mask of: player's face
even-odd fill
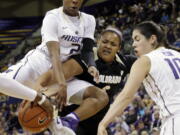
[[[110,63],[108,62],[113,62],[114,59],[116,54],[120,49],[120,40],[118,35],[113,32],[106,32],[102,35],[101,36],[101,37],[98,42],[98,54],[104,61]]]
[[[63,0],[63,10],[67,15],[74,16],[78,16],[79,15],[78,11],[79,13],[79,8],[81,7],[83,0]]]
[[[153,47],[152,49],[152,41],[149,39],[148,39],[140,33],[140,31],[135,29],[132,34],[133,43],[132,45],[134,49],[135,54],[139,57],[139,56],[149,53],[151,50],[152,52]]]

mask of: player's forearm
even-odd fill
[[[0,76],[0,92],[1,92],[6,95],[18,98],[27,100],[32,101],[34,100],[37,95],[37,92],[34,90],[23,85],[16,81],[15,80]]]
[[[48,71],[42,75],[36,80],[36,84],[34,85],[39,85],[43,87],[49,85],[47,84],[51,83],[52,77],[52,70],[50,70]]]
[[[47,43],[48,48],[50,55],[52,63],[53,69],[53,73],[58,84],[65,84],[65,80],[62,68],[62,63],[60,61],[60,56],[59,51],[60,53],[59,43],[54,41],[51,41]]]
[[[82,60],[86,63],[88,67],[93,66],[97,67],[96,66],[94,59],[94,54],[93,50],[94,44],[95,44],[93,40],[89,38],[85,38],[84,40],[83,38],[83,47],[81,52],[81,56]]]
[[[114,122],[115,117],[120,115],[122,114],[124,110],[133,99],[133,97],[129,97],[127,94],[127,96],[125,95],[121,92],[117,97],[113,104],[110,106],[110,108],[101,122],[101,124],[105,126],[106,128],[113,120]]]
[[[94,59],[94,53],[91,51],[83,51],[81,55],[82,60],[84,60],[84,61],[87,65],[88,67],[92,66],[96,67],[96,65]]]
[[[58,84],[65,84],[66,83],[64,75],[62,69],[62,64],[59,59],[58,59],[54,57],[52,59],[53,68],[53,72],[56,80]]]

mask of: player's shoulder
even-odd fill
[[[46,15],[51,15],[49,14],[53,15],[58,16],[60,12],[61,6],[60,8],[56,8],[48,11],[47,10]]]
[[[158,48],[144,55],[150,58],[151,59],[157,60],[158,59],[162,57],[162,56],[165,56],[169,54],[169,53],[168,49],[164,48],[165,47],[162,47]],[[163,55],[163,54],[164,54],[165,55]]]
[[[81,13],[82,18],[86,20],[88,22],[95,22],[95,17],[92,15],[82,12]]]

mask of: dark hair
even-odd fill
[[[119,38],[120,43],[118,44],[122,47],[120,48],[123,48],[123,38],[122,33],[119,29],[112,27],[108,27],[103,31],[102,31],[101,35],[103,35],[107,32],[111,32],[116,34]],[[101,36],[100,35],[100,37],[101,37]]]
[[[141,35],[142,34],[148,39],[153,35],[155,35],[157,38],[158,46],[157,44],[156,48],[160,46],[163,46],[169,49],[172,49],[177,51],[180,52],[180,48],[177,48],[173,46],[169,45],[169,44],[166,38],[166,34],[165,30],[166,31],[164,27],[161,25],[159,25],[152,21],[145,21],[139,24],[134,27],[134,31],[136,29],[140,31]]]

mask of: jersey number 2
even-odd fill
[[[71,44],[77,48],[75,48],[70,50],[70,54],[72,54],[78,52],[79,52],[80,48],[80,45],[78,44]]]
[[[166,63],[167,62],[171,69],[174,75],[175,79],[179,79],[180,77],[180,59],[179,58],[175,58],[173,59],[165,59]]]

